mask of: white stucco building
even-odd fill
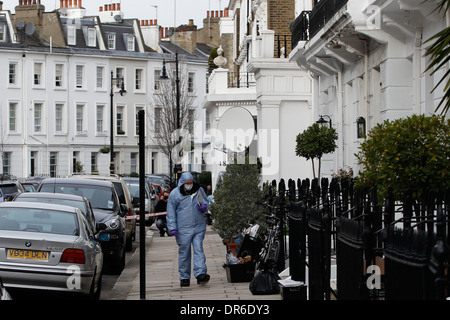
[[[174,53],[179,52],[179,65],[189,73],[190,89],[189,94],[194,97],[193,109],[198,119],[204,117],[201,102],[205,93],[207,60],[174,47],[161,53],[156,52],[144,41],[138,19],[125,19],[119,4],[103,6],[98,16],[87,17],[80,1],[61,1],[61,7],[58,11],[46,12],[40,1],[19,1],[14,11],[0,8],[0,66],[1,110],[0,135],[3,173],[19,178],[25,178],[31,175],[65,176],[74,172],[76,166],[80,165],[85,173],[109,174],[110,155],[99,152],[102,147],[110,145],[111,118],[113,122],[115,173],[128,174],[139,171],[137,113],[141,108],[148,114],[155,112],[150,103],[152,95],[161,93],[156,90],[164,61],[174,60]],[[151,135],[155,117],[146,117],[146,173],[169,173],[169,163],[167,158],[153,142]],[[120,94],[123,77],[126,94]]]
[[[295,155],[296,136],[308,127],[313,120],[312,105],[312,79],[306,70],[300,70],[295,62],[289,61],[287,55],[291,48],[290,41],[284,41],[285,37],[290,38],[290,34],[276,23],[280,22],[288,30],[289,21],[294,19],[294,1],[274,1],[274,6],[269,11],[268,1],[239,1],[231,0],[228,7],[231,13],[230,18],[221,19],[221,36],[232,35],[232,42],[223,43],[223,48],[233,63],[233,69],[217,68],[209,76],[209,90],[204,104],[212,131],[221,127],[224,114],[235,108],[244,108],[250,113],[254,120],[255,137],[250,146],[251,155],[260,159],[262,164],[261,173],[263,182],[294,177],[306,178],[311,176],[311,165]],[[224,155],[218,150],[227,147],[215,142],[212,136],[211,141],[212,151],[219,161],[211,161],[213,184],[225,169],[225,164],[233,153],[229,151],[225,157],[226,161],[222,161]],[[284,6],[288,2],[292,10]],[[237,129],[231,123],[230,128]]]
[[[353,168],[356,174],[359,170],[355,154],[364,137],[376,124],[386,120],[392,120],[414,114],[433,114],[443,95],[443,85],[431,92],[447,70],[439,70],[432,76],[425,71],[428,65],[428,58],[424,55],[429,44],[426,40],[449,25],[450,15],[436,12],[437,1],[403,0],[346,0],[334,1],[322,0],[315,1],[312,8],[305,8],[298,16],[293,26],[294,49],[289,56],[289,61],[296,62],[302,70],[307,69],[313,78],[313,93],[312,102],[313,118],[318,119],[321,114],[325,120],[332,119],[332,125],[338,132],[338,147],[335,152],[323,158],[322,175],[329,176],[341,169]]]

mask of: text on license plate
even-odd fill
[[[7,252],[7,257],[10,258],[26,259],[37,260],[48,260],[48,258],[49,252],[43,251],[21,250],[23,249],[8,249]]]

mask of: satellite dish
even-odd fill
[[[23,21],[19,21],[18,23],[17,21],[16,28],[21,30],[24,29],[25,26],[25,22]]]
[[[36,29],[35,25],[32,22],[28,22],[26,25],[25,29],[25,33],[30,36],[33,35]]]
[[[253,117],[247,109],[240,107],[234,107],[227,110],[222,116],[219,121],[218,126],[219,133],[222,133],[223,145],[224,147],[234,152],[243,152],[252,142],[255,135],[254,122]],[[220,141],[220,136],[215,143],[217,146],[217,142]]]
[[[120,22],[122,22],[122,18],[121,15],[115,15],[114,17],[115,21]]]
[[[166,32],[167,37],[168,36],[172,36],[174,32],[173,31],[172,29],[168,29]]]

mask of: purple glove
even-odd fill
[[[200,206],[198,207],[201,212],[203,213],[208,210],[208,208],[207,204],[200,204],[202,205],[198,205]]]
[[[176,230],[173,230],[169,231],[169,234],[173,236],[177,236],[178,235],[178,231]]]

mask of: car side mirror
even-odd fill
[[[133,197],[132,199],[132,203],[133,207],[138,207],[140,202],[140,198],[138,197]]]
[[[96,233],[98,233],[103,230],[106,230],[107,229],[107,225],[104,223],[96,223]]]
[[[125,217],[126,216],[128,212],[128,208],[126,204],[121,204],[120,207],[121,208],[119,216],[121,217]]]

